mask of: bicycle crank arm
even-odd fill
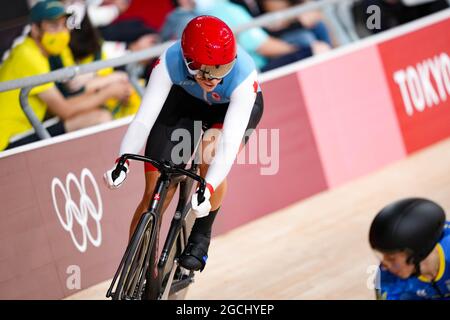
[[[175,281],[170,289],[170,291],[169,295],[171,295],[181,291],[182,290],[186,288],[191,284],[195,281],[194,280],[193,276],[188,275],[184,275],[186,276],[183,276],[183,279]]]

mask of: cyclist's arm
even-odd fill
[[[168,73],[165,60],[165,53],[160,58],[159,63],[154,67],[148,83],[147,88],[142,100],[141,105],[135,117],[129,127],[122,141],[119,156],[125,153],[137,154],[142,149],[155,122],[163,106],[173,84]]]
[[[254,70],[234,91],[230,98],[230,103],[225,118],[223,126],[222,134],[219,140],[216,150],[216,154],[207,173],[205,180],[215,189],[225,178],[229,172],[237,155],[249,121],[256,97],[256,93],[254,88],[254,84],[257,79],[257,74]]]

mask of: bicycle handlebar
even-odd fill
[[[205,199],[204,195],[206,188],[206,181],[200,176],[188,170],[180,168],[175,167],[171,162],[167,161],[162,161],[149,158],[141,155],[131,154],[123,154],[119,159],[115,168],[112,173],[113,180],[119,177],[121,169],[124,165],[127,160],[135,160],[150,163],[162,173],[175,174],[179,174],[184,175],[190,178],[199,182],[200,184],[198,192],[198,203],[201,204]]]

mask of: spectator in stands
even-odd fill
[[[67,16],[64,7],[59,1],[51,0],[46,0],[39,2],[31,8],[30,17],[32,25],[30,34],[25,38],[24,42],[16,46],[0,68],[0,82],[47,73],[50,71],[49,56],[59,54],[69,45],[70,35],[66,25]],[[66,99],[53,83],[43,84],[33,88],[29,94],[29,103],[38,120],[43,122],[48,112],[60,118],[58,122],[46,128],[52,136],[112,120],[111,113],[101,108],[104,102],[113,97],[120,100],[127,99],[130,93],[129,88],[119,81],[94,92],[83,93]],[[31,126],[20,106],[19,97],[19,89],[0,93],[0,150],[39,140],[36,134],[29,132]]]
[[[260,5],[260,1],[256,0],[230,0],[231,2],[242,6],[250,13],[252,17],[257,17],[262,14],[263,14],[263,10]]]
[[[253,58],[258,69],[262,71],[267,71],[299,60],[312,55],[317,50],[321,49],[317,47],[304,47],[293,45],[270,35],[260,28],[253,28],[238,34],[238,42]],[[242,24],[250,22],[252,19],[251,15],[242,7],[226,0],[206,0],[184,1],[176,0],[177,8],[167,17],[166,24],[163,28],[162,34],[165,34],[165,29],[183,30],[186,21],[190,20],[192,16],[203,15],[210,15],[215,16],[227,23],[230,27],[234,28]],[[171,35],[173,37],[180,37],[180,33]],[[176,24],[179,20],[179,25]],[[173,18],[175,15],[177,19]]]
[[[323,21],[323,17],[320,11],[311,11],[300,14],[298,17],[291,20],[284,20],[267,27],[268,33],[290,43],[305,46],[312,46],[317,43],[323,48],[323,51],[328,51],[332,45],[330,37],[326,26]],[[263,9],[262,13],[273,12],[286,9],[292,6],[308,2],[310,0],[257,0],[259,7]]]
[[[131,51],[137,51],[150,48],[160,42],[160,37],[155,31],[138,18],[129,18],[125,20],[118,19],[118,17],[128,10],[131,0],[63,0],[66,7],[79,12],[78,15],[83,17],[87,15],[91,23],[92,28],[96,29],[96,33],[102,40],[102,50],[109,58],[113,58],[125,55]],[[143,78],[148,79],[150,73],[155,59],[147,59],[139,62],[143,69],[138,71],[142,73]]]
[[[101,34],[103,39],[107,41],[124,42],[127,44],[129,50],[135,51],[151,47],[160,41],[157,32],[148,26],[142,21],[136,18],[119,21],[116,21],[120,14],[124,13],[130,6],[131,0],[86,0],[88,7],[88,14],[94,26],[98,28]]]
[[[365,18],[364,25],[370,33],[378,33],[399,25],[400,25],[439,11],[448,8],[449,4],[447,0],[363,0],[361,8],[363,12],[362,16]],[[367,10],[372,5],[379,6],[381,15],[379,28],[367,28],[366,22],[373,13],[373,11]]]
[[[124,86],[128,86],[131,93],[130,98],[124,101],[116,99],[109,99],[103,104],[113,113],[114,119],[133,114],[137,111],[140,104],[140,98],[137,93],[132,87],[128,80],[128,75],[122,71],[116,71],[112,68],[105,68],[92,73],[79,75],[67,82],[66,83],[55,83],[66,98],[83,92],[91,93],[102,89],[116,82],[121,82]],[[49,58],[51,69],[54,70],[69,66],[89,63],[107,58],[105,53],[102,48],[102,40],[97,29],[92,26],[88,15],[84,15],[78,28],[71,29],[71,34],[69,47],[60,54]]]
[[[171,0],[175,8],[166,18],[163,26],[160,33],[161,40],[164,42],[169,40],[173,40],[180,39],[183,31],[185,27],[188,23],[190,21],[198,15],[195,10],[195,0]]]

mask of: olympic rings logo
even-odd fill
[[[65,186],[58,178],[53,178],[51,188],[54,207],[58,218],[63,228],[70,233],[72,240],[76,247],[81,252],[85,252],[87,248],[87,239],[96,247],[100,246],[102,239],[101,227],[100,223],[103,213],[103,207],[98,186],[92,174],[88,169],[84,168],[81,173],[81,184],[73,173],[69,173],[66,178],[66,182]],[[65,214],[62,215],[57,202],[56,192],[57,188],[61,191],[65,199],[65,204],[64,208]],[[86,181],[89,180],[95,191],[97,207],[86,192]],[[74,222],[80,226],[82,231],[82,238],[80,242],[75,235],[73,230]],[[71,183],[78,190],[80,197],[78,204],[73,200],[71,190]],[[90,216],[94,220],[96,228],[96,237],[94,237],[89,229],[88,224]]]

